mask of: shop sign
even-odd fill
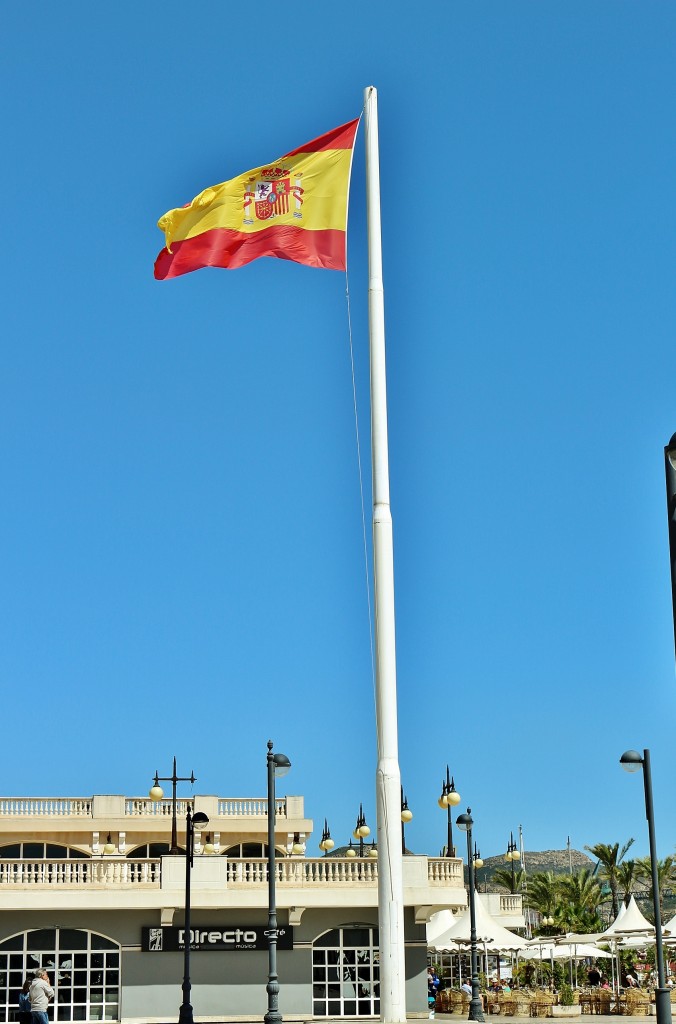
[[[268,950],[268,927],[261,925],[233,926],[195,926],[190,929],[190,950],[199,950],[238,951],[243,950]],[[154,952],[184,951],[186,947],[186,931],[184,927],[142,927],[142,950]],[[277,928],[277,948],[281,950],[293,950],[293,927]]]

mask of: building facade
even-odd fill
[[[111,795],[86,798],[0,798],[0,1023],[15,1020],[22,981],[38,967],[47,969],[56,993],[49,1017],[56,1021],[158,1022],[175,1019],[182,997],[186,857],[169,853],[174,817],[178,823],[178,845],[184,847],[186,810],[207,814],[209,830],[197,835],[191,881],[191,999],[197,1021],[221,1021],[263,1015],[267,1006],[268,810],[266,799],[201,796],[176,801]],[[280,1008],[285,1021],[379,1015],[377,858],[371,857],[306,857],[303,850],[314,825],[305,815],[303,797],[286,796],[275,800],[276,887]],[[467,906],[460,858],[404,857],[404,883],[407,1013],[427,1017],[426,923],[435,911]]]

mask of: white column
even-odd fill
[[[384,294],[382,272],[377,97],[375,87],[365,89],[365,123],[369,297],[371,399],[376,680],[377,771],[376,776],[380,958],[380,998],[381,1020],[390,1024],[406,1024],[405,967],[401,833],[401,785],[398,758],[392,520],[390,511],[387,421],[384,314]]]

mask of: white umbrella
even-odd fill
[[[595,958],[602,959],[611,958],[613,954],[597,949],[594,945],[581,943],[573,945],[573,958],[578,959]],[[555,945],[550,938],[547,942],[539,944],[542,951],[542,958],[545,959],[562,959],[569,958],[570,952],[561,945]],[[533,947],[520,954],[521,958],[532,959],[539,955]]]

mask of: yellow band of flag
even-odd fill
[[[165,235],[166,248],[156,262],[156,278],[172,277],[205,266],[236,267],[262,255],[278,256],[310,265],[344,269],[344,245],[347,222],[348,193],[353,147],[358,121],[352,121],[269,164],[259,166],[237,177],[204,190],[186,207],[169,210],[157,223]]]

